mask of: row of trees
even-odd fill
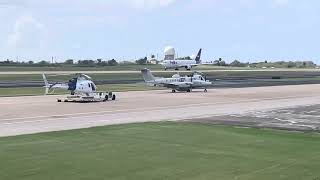
[[[18,65],[25,66],[58,66],[63,65],[86,66],[116,66],[120,64],[134,64],[143,65],[148,64],[148,60],[147,57],[143,57],[145,58],[141,58],[134,61],[125,61],[119,62],[114,59],[108,60],[99,59],[93,60],[78,60],[76,61],[72,59],[68,59],[63,62],[59,63],[51,63],[47,61],[34,62],[34,61],[23,62],[19,62],[13,61],[8,59],[4,61],[0,61],[0,65],[15,65],[20,66]],[[220,58],[219,59],[214,61],[213,64],[217,66],[221,66],[242,67],[265,68],[312,68],[317,67],[315,63],[311,61],[284,61],[270,62],[266,61],[255,63],[251,63],[247,62],[245,63],[238,60],[237,60],[232,61],[234,62],[228,63]],[[192,59],[189,57],[183,57],[179,59],[187,60]]]
[[[84,66],[115,66],[119,65],[119,62],[118,61],[114,59],[108,60],[96,59],[98,60],[78,60],[68,59],[63,62],[58,62],[52,63],[48,61],[44,61],[44,60],[38,62],[30,61],[25,62],[25,61],[20,62],[7,59],[8,60],[2,61],[0,61],[0,65],[15,65],[20,66],[18,65],[29,66],[46,66],[65,65]],[[122,61],[121,64],[146,64],[147,62],[147,58],[142,58],[134,62],[128,61]]]
[[[270,62],[266,61],[254,63],[245,62],[247,63],[240,62],[239,60],[234,60],[234,61],[230,63],[226,63],[222,58],[218,58],[220,59],[214,61],[213,64],[219,66],[223,66],[240,67],[244,67],[263,68],[313,68],[317,66],[313,61],[282,61]]]
[[[77,63],[78,65],[89,66],[114,66],[118,65],[118,63],[115,59],[104,61],[102,59],[98,59],[96,60],[78,60]],[[74,64],[74,61],[71,59],[65,61],[65,64]]]

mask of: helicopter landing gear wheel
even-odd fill
[[[207,89],[204,89],[205,94],[207,91]]]
[[[172,92],[173,93],[175,93],[177,91],[173,89]]]
[[[187,92],[191,92],[191,89],[188,89]]]

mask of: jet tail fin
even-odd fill
[[[45,95],[47,95],[49,93],[50,85],[48,82],[46,77],[44,73],[42,75],[45,85],[44,88],[45,86]]]
[[[154,81],[155,79],[155,78],[152,74],[150,70],[145,68],[146,69],[142,69],[141,71],[144,81],[147,82]]]
[[[49,86],[49,84],[46,77],[44,73],[42,75],[45,85],[45,86]]]
[[[198,53],[195,59],[195,60],[197,64],[201,64],[201,58],[202,48],[201,48]]]

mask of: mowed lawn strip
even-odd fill
[[[4,138],[0,138],[0,179],[8,179],[12,180],[19,179],[41,180],[46,179],[66,179],[70,180],[89,179],[128,179],[132,180],[169,179],[241,179],[245,180],[252,179],[291,179],[315,179],[320,177],[320,135],[316,133],[306,133],[231,127],[191,123],[182,123],[163,122],[159,123],[129,124],[68,131],[45,133]]]

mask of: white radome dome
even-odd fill
[[[175,55],[175,49],[173,47],[169,46],[165,48],[164,53],[166,55]]]

